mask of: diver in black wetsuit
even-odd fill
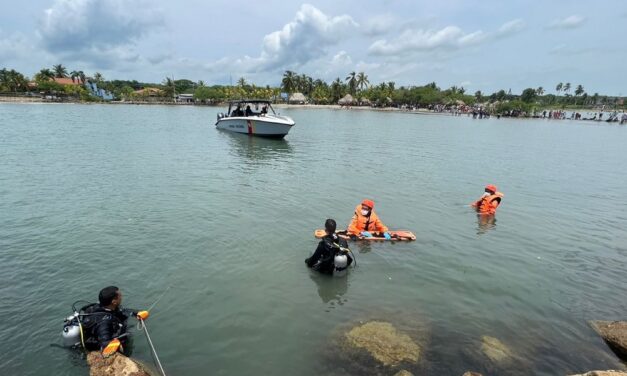
[[[345,239],[340,238],[335,232],[336,228],[336,222],[332,219],[327,219],[325,223],[325,230],[326,234],[319,243],[313,255],[305,260],[307,266],[325,274],[332,274],[337,269],[334,260],[336,255],[343,252],[342,248],[347,249],[348,245]],[[352,257],[347,253],[348,262],[341,270],[348,268],[353,261]]]
[[[122,345],[120,351],[130,356],[128,346],[129,340],[127,330],[127,321],[129,317],[133,316],[143,320],[147,319],[149,315],[148,311],[141,311],[129,309],[125,309],[121,307],[122,297],[121,291],[115,286],[110,286],[101,290],[99,294],[99,303],[94,303],[81,308],[82,323],[85,337],[85,346],[87,350],[102,350],[113,339],[118,338]]]

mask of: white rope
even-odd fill
[[[155,360],[163,376],[167,376],[162,366],[155,349],[150,337],[145,323],[144,320],[140,320],[138,324],[144,331],[146,335],[147,340],[151,348],[151,350],[155,358]]]

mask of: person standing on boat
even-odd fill
[[[391,236],[388,231],[388,229],[382,222],[374,211],[374,202],[368,199],[364,199],[361,204],[357,205],[356,209],[349,226],[347,232],[352,238],[368,238],[373,236],[373,233],[381,233],[386,240],[390,240]]]
[[[475,208],[478,213],[482,215],[494,215],[504,196],[502,193],[497,191],[497,186],[490,184],[485,187],[485,192],[478,200],[470,205]]]
[[[336,229],[336,221],[332,219],[327,219],[325,222],[325,235],[321,240],[312,256],[306,259],[305,262],[309,268],[313,268],[323,274],[332,274],[336,271],[340,272],[345,270],[352,264],[353,260],[351,256],[344,250],[348,250],[348,245],[345,239],[341,238],[335,233]],[[335,257],[339,255],[344,255],[348,259],[342,261],[347,263],[342,266],[336,265]]]

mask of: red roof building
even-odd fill
[[[55,78],[57,77],[53,78],[54,82],[55,82],[62,85],[81,85],[83,84],[80,78],[75,78],[73,81],[72,78]]]

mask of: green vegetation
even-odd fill
[[[49,68],[44,68],[35,74],[32,81],[16,70],[0,69],[0,93],[20,93],[31,92],[61,94],[83,100],[94,100],[81,85],[61,85],[53,81],[54,78],[70,78],[75,82],[96,82],[98,87],[114,94],[114,99],[138,101],[155,100],[160,102],[173,101],[177,94],[192,94],[197,101],[203,103],[217,103],[240,98],[255,98],[280,101],[282,92],[286,94],[303,93],[312,104],[335,104],[347,94],[351,94],[357,102],[377,107],[406,106],[417,108],[432,108],[439,105],[480,106],[491,112],[501,113],[509,111],[516,111],[529,113],[546,109],[578,109],[604,105],[608,109],[627,109],[624,98],[603,96],[596,93],[589,95],[581,84],[574,86],[569,82],[556,84],[555,93],[547,93],[543,87],[525,89],[518,95],[502,89],[490,94],[477,91],[473,94],[466,92],[465,88],[454,86],[443,90],[434,82],[419,86],[398,86],[393,82],[371,83],[366,72],[351,72],[342,80],[339,76],[331,83],[289,70],[284,72],[279,87],[257,86],[241,76],[234,85],[219,85],[207,86],[205,82],[167,77],[160,83],[150,83],[133,80],[107,80],[97,71],[90,77],[81,70],[69,71],[62,63]]]

